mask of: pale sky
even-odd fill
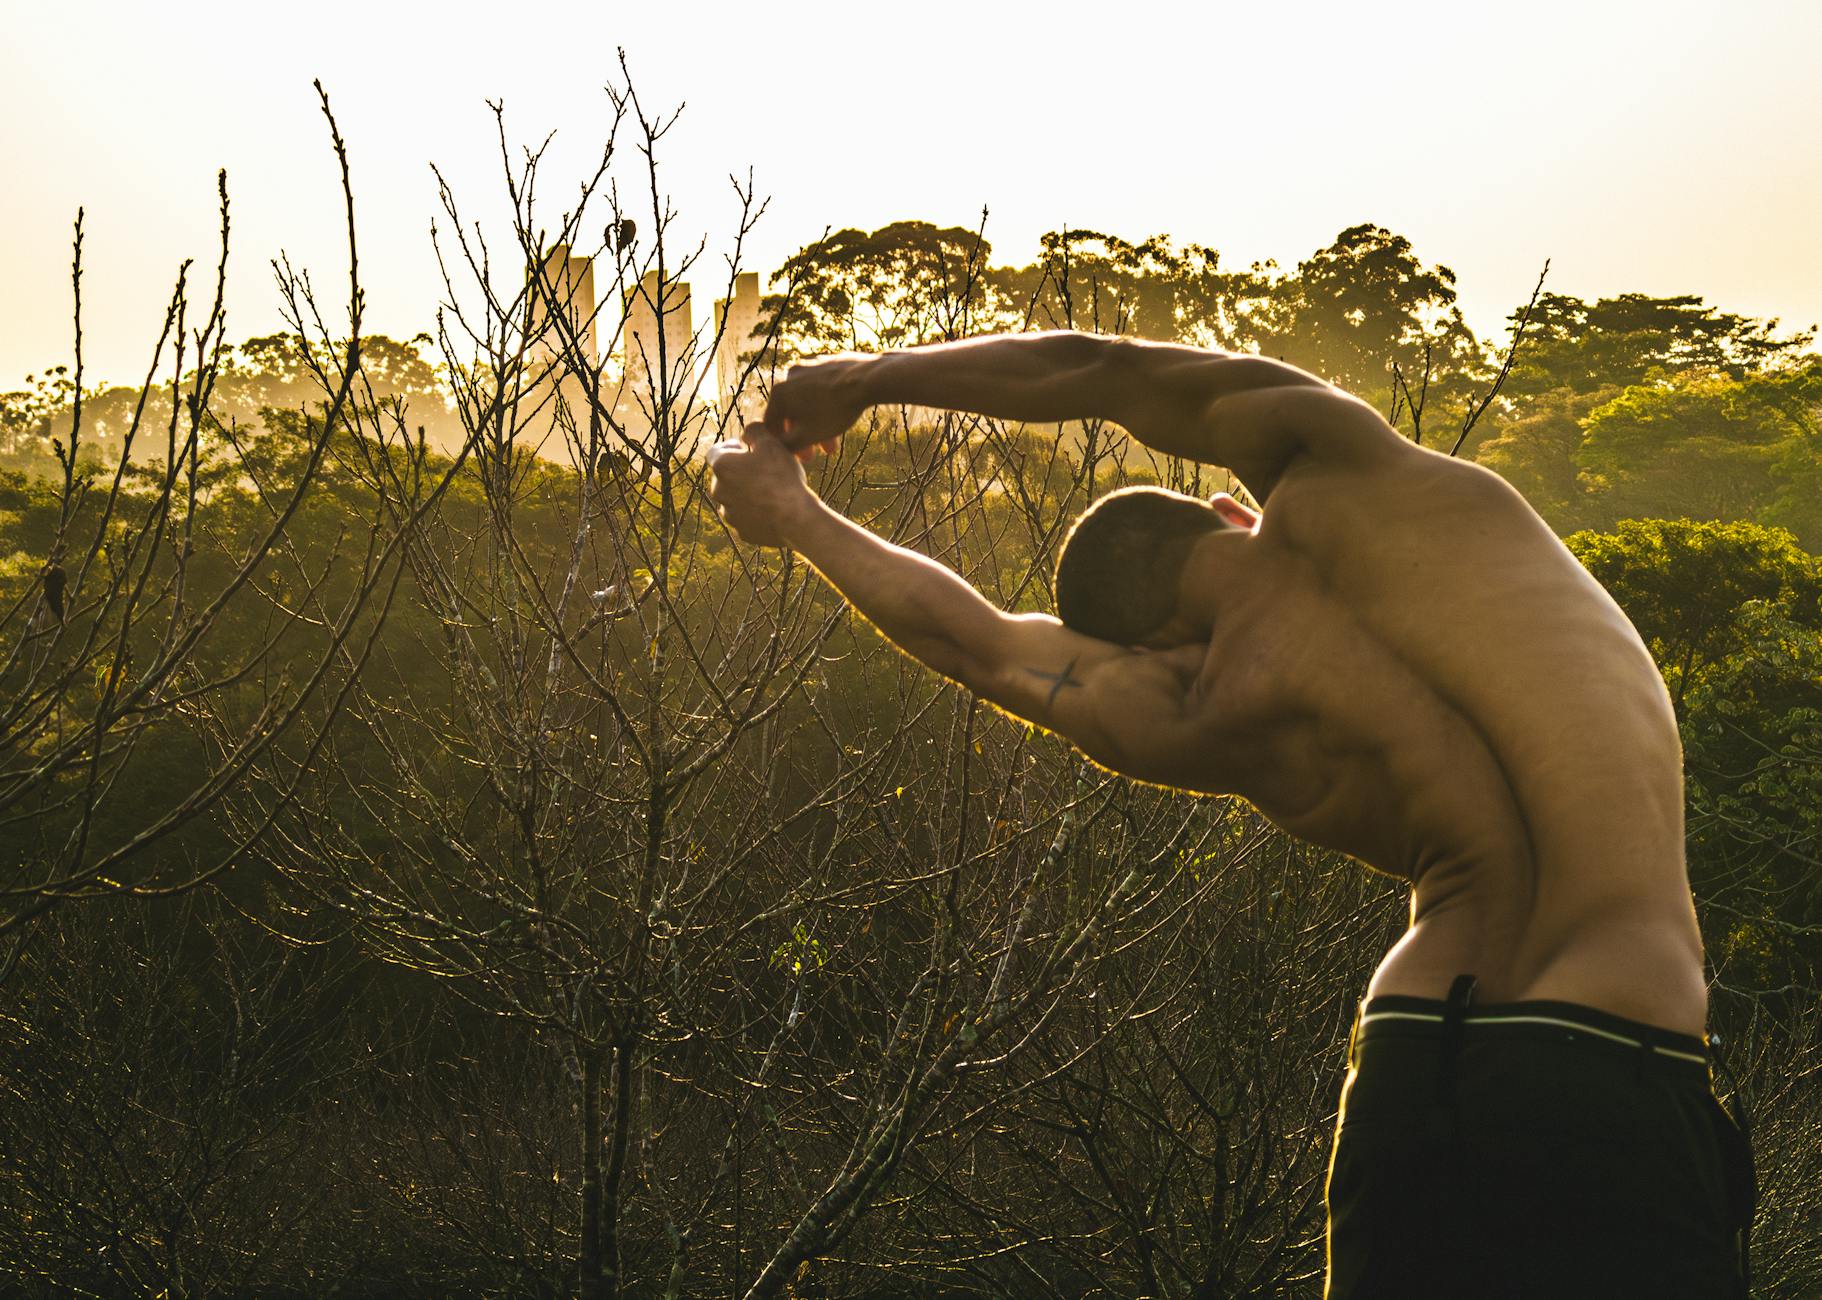
[[[516,144],[558,133],[546,190],[559,207],[601,141],[616,45],[623,47],[648,106],[688,105],[662,157],[681,223],[719,245],[735,217],[727,176],[751,168],[771,207],[749,246],[749,267],[767,271],[830,226],[873,227],[904,217],[971,226],[985,204],[996,263],[1031,262],[1039,233],[1067,223],[1137,238],[1159,231],[1220,248],[1229,264],[1299,261],[1351,223],[1374,221],[1410,237],[1420,257],[1455,269],[1469,322],[1486,335],[1526,296],[1546,256],[1554,290],[1588,298],[1628,291],[1700,294],[1723,308],[1805,326],[1822,319],[1822,92],[1820,0],[1544,0],[1500,6],[1463,2],[1303,3],[854,3],[429,4],[0,2],[0,390],[69,357],[69,223],[86,205],[85,344],[88,378],[122,383],[143,373],[177,262],[214,263],[216,168],[227,167],[235,217],[229,339],[280,327],[267,261],[283,248],[327,290],[345,276],[336,176],[310,79],[323,78],[350,146],[371,330],[406,336],[431,325],[442,290],[429,243],[437,162],[478,217],[498,218],[500,184],[488,99],[503,99]],[[694,276],[698,298],[714,297],[714,276]]]

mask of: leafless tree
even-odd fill
[[[710,851],[725,833],[703,826],[717,769],[743,736],[766,724],[805,675],[834,616],[808,607],[802,570],[755,582],[705,541],[697,440],[715,421],[696,392],[697,337],[676,348],[671,290],[701,254],[679,255],[658,173],[658,148],[676,117],[653,118],[625,83],[610,88],[610,137],[553,242],[536,224],[541,148],[514,159],[500,118],[502,161],[515,215],[503,278],[481,227],[469,227],[448,190],[450,296],[441,336],[468,442],[455,489],[404,549],[421,637],[392,691],[357,688],[348,726],[333,735],[312,773],[268,765],[273,795],[256,808],[266,818],[292,783],[312,784],[265,851],[316,904],[351,918],[371,951],[439,979],[454,996],[518,1023],[561,1058],[576,1090],[579,1219],[560,1228],[586,1295],[620,1294],[629,1254],[626,1202],[639,1191],[655,1062],[689,1037],[690,951],[717,938],[691,914],[727,884]],[[607,233],[593,266],[613,269],[601,321],[547,266],[552,247],[585,247],[578,233],[602,208]],[[585,346],[590,331],[618,333],[643,292],[654,329],[633,339],[648,348],[633,376]],[[633,155],[650,208],[639,222],[622,210],[614,166]],[[410,504],[382,460],[367,481],[398,518]],[[745,189],[736,247],[760,209]],[[672,1225],[678,1265],[688,1255],[689,1223]]]
[[[190,263],[180,269],[148,375],[111,467],[97,468],[85,445],[81,312],[83,231],[77,219],[74,262],[76,365],[68,421],[52,442],[59,476],[50,490],[42,569],[0,593],[0,826],[29,851],[0,877],[0,977],[15,966],[34,923],[64,902],[110,895],[159,896],[187,890],[242,863],[270,820],[256,819],[225,843],[210,834],[211,818],[257,764],[336,713],[372,646],[400,571],[400,544],[427,496],[422,446],[362,447],[351,417],[360,403],[362,301],[347,150],[319,85],[345,200],[349,256],[347,318],[330,337],[306,278],[281,260],[275,268],[285,309],[325,390],[320,409],[299,414],[295,453],[274,459],[272,438],[214,418],[210,403],[224,354],[229,219],[225,172],[221,180],[221,246],[212,299],[200,327],[191,328]],[[292,534],[305,512],[342,503],[324,487],[337,459],[387,456],[412,478],[391,516],[348,520],[332,551],[305,556]],[[295,781],[273,790],[273,814],[295,794]],[[142,797],[153,770],[158,798]],[[292,771],[309,769],[305,752]]]

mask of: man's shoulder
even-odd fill
[[[1289,463],[1265,504],[1262,537],[1304,550],[1322,550],[1326,546],[1358,547],[1367,533],[1381,540],[1460,528],[1467,518],[1536,517],[1519,493],[1492,470],[1417,445],[1393,432],[1389,442],[1382,442],[1369,453],[1344,456],[1308,452]]]
[[[1267,409],[1264,418],[1293,434],[1301,452],[1296,460],[1346,468],[1369,469],[1388,465],[1402,465],[1421,449],[1400,434],[1372,405],[1350,393],[1326,383],[1275,389],[1258,395],[1258,399]]]

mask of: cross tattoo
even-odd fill
[[[1027,667],[1025,671],[1043,680],[1050,681],[1052,685],[1046,700],[1046,708],[1052,707],[1060,691],[1066,686],[1081,687],[1081,683],[1073,678],[1071,674],[1078,660],[1073,657],[1060,673],[1050,673],[1037,669]]]

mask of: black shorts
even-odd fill
[[[1539,1001],[1469,1007],[1460,981],[1452,1001],[1383,996],[1365,1003],[1356,1022],[1327,1189],[1329,1300],[1448,1298],[1744,1297],[1744,1239],[1753,1207],[1751,1156],[1742,1134],[1715,1099],[1704,1042],[1569,1003]]]

